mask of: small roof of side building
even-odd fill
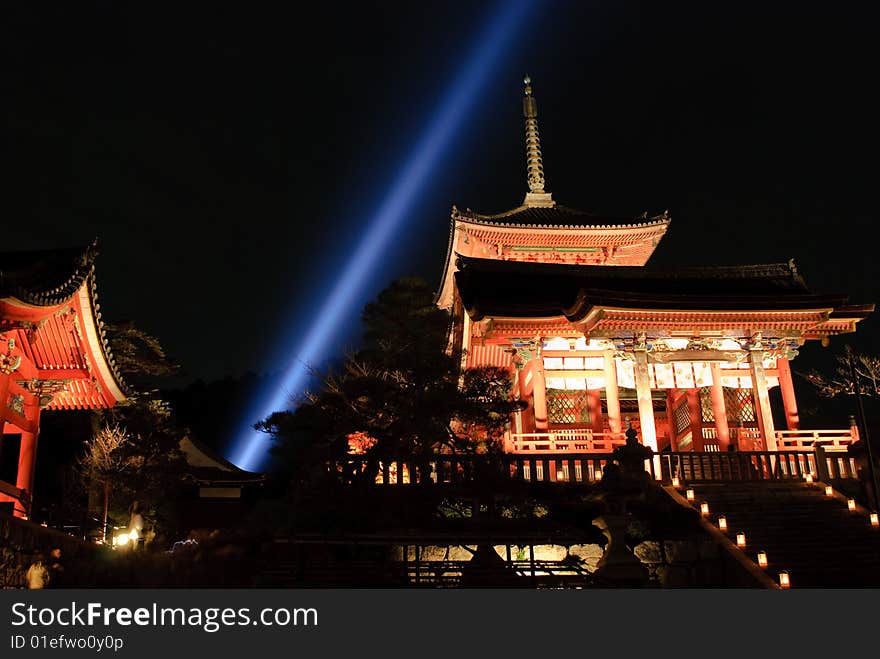
[[[265,474],[247,471],[240,468],[220,456],[210,448],[193,438],[187,436],[180,440],[180,450],[184,455],[188,465],[190,474],[201,485],[241,485],[266,481]]]
[[[793,262],[755,265],[684,267],[668,270],[649,267],[605,266],[580,266],[502,261],[458,256],[456,283],[464,307],[474,322],[489,318],[542,318],[563,317],[570,323],[581,323],[596,309],[659,311],[729,311],[733,312],[776,311],[817,311],[817,317],[860,320],[872,312],[875,305],[850,305],[845,294],[824,295],[811,292]]]

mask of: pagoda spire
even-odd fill
[[[523,109],[525,121],[527,166],[527,177],[529,189],[525,199],[525,206],[552,206],[556,204],[551,199],[551,194],[545,191],[545,182],[537,118],[537,105],[536,100],[532,94],[531,79],[527,74],[523,81],[525,85],[523,103]]]

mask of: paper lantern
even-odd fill
[[[787,571],[781,571],[779,574],[779,580],[781,588],[786,589],[790,588],[790,579],[789,575]]]

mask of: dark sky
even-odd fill
[[[191,378],[210,379],[281,367],[272,358],[295,341],[405,159],[496,7],[488,4],[385,2],[291,4],[295,13],[249,3],[162,7],[153,3],[26,3],[4,8],[0,26],[3,133],[2,249],[49,248],[101,240],[98,281],[105,318],[131,320],[159,337]],[[814,290],[848,292],[857,303],[880,300],[875,240],[878,137],[876,20],[852,4],[578,2],[538,2],[528,26],[478,99],[453,148],[418,203],[362,301],[399,275],[416,274],[437,281],[443,263],[451,204],[494,213],[520,204],[526,188],[521,102],[523,73],[531,73],[538,102],[548,188],[565,205],[618,215],[670,210],[674,222],[654,258],[660,265],[778,261],[794,257]],[[867,320],[860,335],[865,348],[880,349],[877,319]],[[340,343],[356,335],[359,309],[353,309]]]

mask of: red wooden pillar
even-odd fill
[[[622,428],[618,384],[615,359],[610,351],[604,352],[604,373],[605,381],[606,401],[608,412],[608,422],[609,428],[612,433],[622,433]]]
[[[532,381],[534,404],[536,432],[546,432],[549,427],[545,378],[542,357],[538,356],[530,361],[533,376]]]
[[[769,398],[765,373],[763,365],[763,351],[759,348],[749,349],[749,364],[759,428],[764,444],[764,450],[771,451],[777,451],[777,446],[775,428]]]
[[[712,379],[711,396],[718,445],[720,451],[727,451],[730,443],[730,437],[725,403],[721,378],[721,371],[719,362],[711,362],[710,366]]]
[[[6,409],[10,378],[10,374],[0,372],[0,441],[2,441],[2,434],[5,426],[5,422],[3,418],[2,411]],[[14,502],[14,499],[4,494],[0,494],[0,503]]]
[[[698,388],[691,388],[686,390],[687,401],[690,420],[692,439],[692,451],[704,451],[704,446],[702,427],[702,419],[701,406]]]
[[[782,397],[785,414],[786,424],[788,430],[799,430],[799,416],[792,379],[789,359],[779,357],[777,361],[778,376]]]
[[[38,396],[31,396],[32,400],[25,405],[25,416],[32,424],[33,432],[22,432],[16,480],[16,487],[27,492],[32,502],[26,506],[20,502],[15,503],[14,516],[26,519],[30,515],[33,499],[33,489],[37,451],[37,442],[39,431],[39,400]]]
[[[666,409],[668,430],[670,450],[674,451],[678,451],[674,413],[674,403],[677,391],[677,389],[668,389],[666,395]]]
[[[604,432],[604,421],[602,413],[601,398],[601,393],[599,389],[587,390],[587,397],[590,415],[592,429],[594,433],[600,433]]]

